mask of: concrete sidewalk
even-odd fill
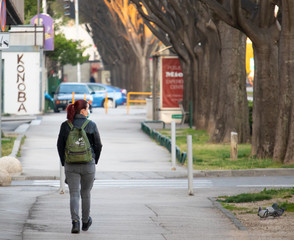
[[[104,112],[104,109],[94,109],[91,115],[91,119],[96,122],[100,133],[103,146],[102,153],[97,168],[97,178],[127,179],[140,178],[158,178],[184,176],[187,170],[182,166],[178,166],[176,171],[171,171],[170,153],[149,138],[146,134],[141,131],[140,126],[141,121],[144,121],[145,115],[145,109],[134,109],[132,114],[127,115],[125,107],[116,109],[109,109],[107,116]],[[20,160],[23,166],[23,174],[13,178],[19,180],[34,179],[58,179],[60,174],[59,158],[57,153],[56,144],[60,125],[66,118],[65,112],[45,115],[39,120],[34,120],[26,134],[26,140],[22,147]]]
[[[70,239],[97,240],[173,240],[218,239],[225,240],[232,239],[258,239],[256,235],[251,238],[247,231],[241,231],[207,199],[207,196],[216,196],[225,192],[230,194],[230,189],[221,189],[212,192],[204,189],[200,190],[193,196],[187,196],[187,189],[167,188],[142,188],[138,187],[128,188],[111,187],[107,188],[93,188],[92,193],[91,215],[93,219],[93,223],[88,232],[82,232],[77,235],[70,234],[71,226],[69,207],[69,195],[67,190],[65,194],[59,194],[56,188],[27,186],[14,186],[0,189],[0,204],[1,208],[0,229],[0,239],[23,240]]]
[[[103,145],[103,151],[97,168],[96,181],[97,186],[92,191],[92,200],[91,215],[93,219],[93,224],[88,232],[82,232],[77,235],[70,234],[71,226],[68,191],[63,194],[59,194],[58,188],[48,186],[18,185],[16,180],[13,186],[0,188],[0,239],[22,240],[47,239],[58,239],[141,240],[177,240],[214,239],[259,239],[257,235],[251,237],[249,232],[238,230],[234,224],[212,204],[208,197],[215,197],[225,194],[234,194],[233,189],[199,189],[194,196],[188,196],[187,189],[172,187],[143,187],[139,186],[129,187],[112,186],[108,187],[99,187],[99,183],[105,179],[115,179],[119,180],[130,179],[137,181],[141,179],[164,179],[186,176],[186,168],[177,165],[177,171],[171,171],[170,153],[165,149],[154,142],[140,130],[140,123],[145,117],[145,109],[132,109],[127,116],[125,107],[117,109],[109,109],[109,113],[105,116],[104,109],[94,109],[91,119],[97,123],[100,132]],[[62,113],[45,115],[39,120],[34,120],[26,133],[27,138],[22,148],[20,159],[23,165],[23,174],[13,178],[18,180],[37,179],[59,179],[59,161],[56,149],[56,141],[61,122],[65,120],[66,114]]]

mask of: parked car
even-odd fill
[[[58,112],[61,110],[59,109],[65,110],[68,105],[68,104],[72,103],[73,96],[73,92],[75,93],[74,96],[74,100],[84,99],[89,102],[90,106],[89,108],[91,113],[92,112],[92,108],[93,94],[87,85],[87,84],[83,83],[68,82],[64,83],[61,83],[54,94],[54,100],[53,98],[54,108],[54,112]]]
[[[122,105],[126,103],[127,97],[127,91],[124,89],[99,83],[87,83],[88,86],[93,93],[94,91],[93,97],[93,101],[92,106],[95,107],[105,107],[105,103],[106,91],[107,93],[107,99],[108,97],[107,106],[110,107],[117,107],[118,105]]]

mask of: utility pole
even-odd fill
[[[40,24],[40,17],[39,19],[40,15],[39,17],[40,13],[40,0],[38,0],[37,3],[37,16],[38,22],[37,23],[39,27]]]
[[[79,1],[77,0],[63,0],[64,2],[64,15],[69,17],[70,18],[75,18],[76,36],[76,41],[79,41]],[[81,82],[81,67],[79,61],[77,64],[77,82]],[[73,7],[72,3],[74,2],[75,15],[74,16],[71,14]],[[79,57],[79,54],[77,54],[77,57]]]
[[[75,0],[75,17],[76,33],[76,41],[79,41],[79,7],[78,9],[79,4],[78,0]],[[78,62],[77,65],[77,82],[81,82],[81,69],[80,62]],[[78,56],[79,58],[79,53]]]
[[[42,3],[43,13],[47,14],[47,4],[46,0],[42,0]]]

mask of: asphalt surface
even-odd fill
[[[188,195],[186,178],[187,174],[186,168],[178,165],[175,171],[171,171],[170,153],[153,141],[144,133],[140,129],[140,123],[145,117],[145,109],[131,108],[129,116],[126,112],[126,107],[110,109],[106,115],[103,109],[94,109],[90,119],[96,122],[100,133],[103,145],[103,151],[97,167],[96,179],[92,194],[91,215],[93,219],[93,223],[88,232],[82,232],[77,235],[70,234],[71,226],[69,207],[69,194],[66,186],[64,195],[59,192],[59,180],[60,166],[56,148],[56,142],[61,122],[65,120],[65,111],[58,114],[50,113],[33,119],[24,133],[26,137],[25,143],[22,147],[20,160],[23,166],[23,173],[18,176],[14,176],[12,186],[0,188],[0,239],[29,239],[80,239],[135,240],[146,239],[151,240],[237,239],[263,239],[261,235],[242,230],[214,205],[210,199],[224,194],[228,195],[262,189],[265,184],[272,186],[294,186],[291,169],[286,172],[275,170],[264,171],[258,170],[249,172],[237,171],[194,172],[194,177],[203,176],[194,180],[194,196]],[[276,176],[285,175],[285,177],[262,177],[264,175]],[[230,178],[224,178],[219,176],[230,176]],[[210,178],[204,177],[210,175]]]

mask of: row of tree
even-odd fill
[[[89,22],[91,27],[94,41],[102,58],[104,66],[111,71],[112,84],[125,88],[132,91],[142,91],[147,89],[149,84],[148,58],[153,50],[157,45],[158,41],[144,23],[142,18],[136,9],[135,5],[130,4],[128,0],[118,0],[102,1],[88,0],[83,2],[80,7],[80,11],[83,17],[84,21]]]
[[[171,46],[173,50],[179,56],[184,76],[184,106],[187,107],[189,101],[193,101],[193,109],[194,125],[199,129],[207,129],[212,141],[219,142],[228,141],[232,130],[238,132],[240,142],[252,141],[252,155],[262,158],[271,157],[286,164],[294,162],[294,128],[292,118],[294,111],[293,107],[294,67],[293,53],[294,23],[294,0],[183,0],[106,0],[97,2],[93,0],[87,0],[81,7],[86,19],[92,26],[95,42],[98,47],[104,63],[113,66],[113,74],[121,76],[121,80],[128,89],[137,90],[144,89],[146,81],[144,76],[146,64],[142,63],[142,58],[149,57],[153,47],[150,43],[153,38],[146,34],[146,25],[152,31],[155,36],[167,46]],[[252,40],[254,49],[255,67],[253,116],[252,137],[250,135],[248,120],[248,106],[246,89],[245,56],[246,36]],[[142,54],[142,49],[148,46],[152,49]],[[140,15],[133,10],[134,3]],[[139,73],[134,70],[139,69]]]

